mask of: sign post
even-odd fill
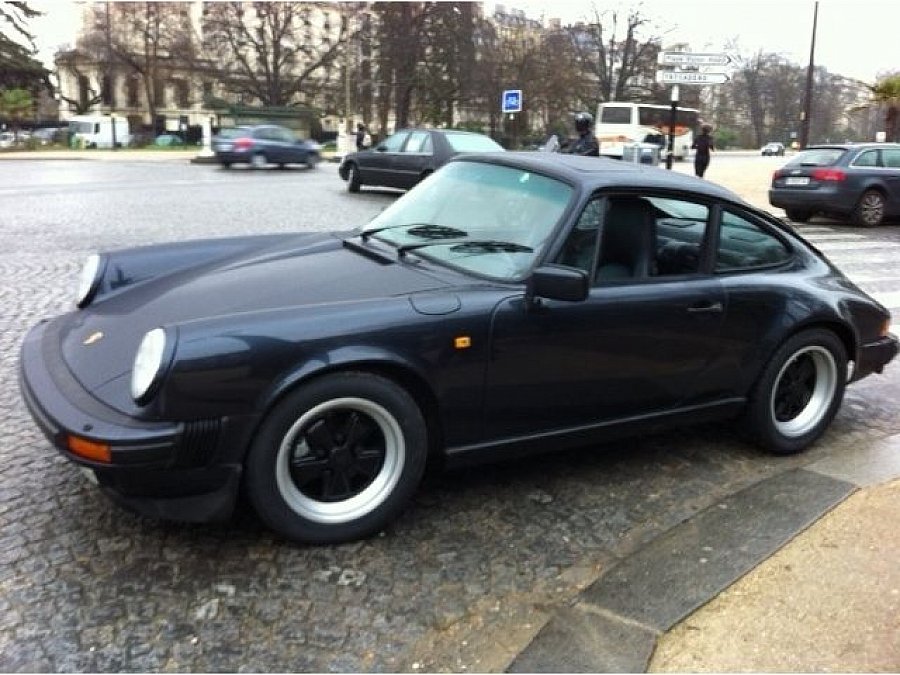
[[[679,85],[713,85],[722,84],[730,80],[729,72],[721,72],[713,69],[724,68],[730,72],[730,65],[734,60],[730,55],[722,53],[659,52],[658,63],[664,66],[675,66],[676,70],[657,70],[656,77],[658,82],[672,85],[671,94],[671,106],[669,123],[668,148],[666,159],[666,168],[671,170],[674,154],[674,131],[677,120],[677,107],[679,99]]]
[[[517,127],[511,124],[515,119],[515,114],[521,112],[523,103],[522,89],[513,89],[509,90],[504,90],[501,99],[501,110],[502,114],[506,115],[509,123],[507,130],[508,132],[511,125],[513,139],[512,143],[514,149],[518,143],[517,134]]]

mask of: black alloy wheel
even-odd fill
[[[314,543],[334,543],[361,538],[379,532],[398,514],[418,485],[424,469],[427,452],[427,432],[422,414],[410,395],[396,383],[374,374],[351,372],[324,376],[298,388],[277,405],[265,420],[247,458],[245,487],[254,506],[265,524],[292,540]]]
[[[805,449],[824,433],[842,403],[847,377],[847,358],[846,349],[841,341],[833,332],[822,329],[811,329],[792,336],[776,352],[764,370],[749,400],[745,421],[751,434],[768,450],[779,455],[795,454]]]

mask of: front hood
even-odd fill
[[[275,247],[179,271],[145,281],[103,299],[85,309],[65,316],[61,332],[63,356],[73,373],[89,391],[95,391],[107,383],[130,372],[137,346],[147,331],[160,326],[175,326],[184,322],[234,316],[235,320],[252,321],[250,314],[274,309],[296,308],[299,313],[319,305],[368,302],[448,287],[447,283],[409,265],[365,255],[345,247],[336,236],[314,236],[281,243]]]

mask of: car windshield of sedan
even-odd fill
[[[448,164],[395,202],[365,227],[363,233],[396,246],[400,255],[413,254],[466,271],[505,281],[520,280],[541,256],[573,193],[572,187],[560,181],[522,169],[468,161],[458,161]]]

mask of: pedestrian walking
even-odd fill
[[[365,125],[361,123],[357,125],[356,138],[356,147],[357,151],[365,149],[371,144],[371,137],[368,133]]]
[[[715,150],[712,136],[710,135],[711,129],[711,125],[703,125],[701,129],[701,133],[695,140],[691,147],[696,150],[694,164],[696,176],[703,178],[704,174],[710,163],[710,153]]]

